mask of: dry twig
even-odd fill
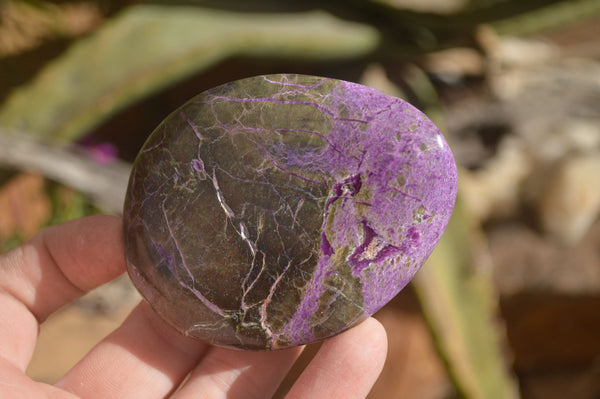
[[[81,151],[71,148],[48,145],[25,134],[11,133],[0,131],[0,167],[30,171],[41,174],[48,178],[69,186],[89,196],[95,204],[109,212],[121,214],[130,170],[130,164],[119,160],[115,160],[108,164],[99,164]]]

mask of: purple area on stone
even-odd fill
[[[404,101],[359,84],[311,76],[282,74],[249,78],[219,86],[194,97],[162,122],[148,139],[134,163],[124,209],[124,225],[127,267],[132,281],[160,316],[183,333],[225,347],[266,350],[301,345],[325,339],[356,325],[386,304],[408,283],[436,246],[452,213],[457,187],[456,169],[450,149],[436,126],[414,107]]]

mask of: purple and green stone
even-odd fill
[[[456,168],[450,149],[436,126],[416,109],[404,101],[359,84],[311,76],[281,74],[248,78],[226,84],[199,94],[167,117],[153,132],[138,155],[132,171],[124,211],[124,226],[128,272],[137,288],[159,315],[182,333],[223,347],[268,350],[307,344],[333,336],[363,321],[392,299],[414,276],[442,235],[452,211],[457,188]]]

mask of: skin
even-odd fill
[[[92,216],[45,229],[25,244],[0,256],[0,397],[39,398],[161,398],[169,396],[176,399],[196,397],[201,393],[203,398],[266,398],[271,397],[301,352],[301,347],[271,352],[235,351],[211,346],[203,342],[184,337],[160,320],[145,302],[139,304],[121,326],[99,343],[53,386],[29,379],[25,372],[35,347],[40,324],[51,314],[88,291],[117,277],[125,271],[121,218],[109,216]],[[324,342],[319,351],[291,388],[286,398],[365,398],[381,371],[387,350],[387,341],[384,329],[375,319],[370,318],[357,326]]]

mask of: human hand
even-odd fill
[[[104,339],[53,386],[34,381],[24,373],[34,349],[40,323],[56,310],[97,286],[114,279],[125,270],[120,218],[108,216],[92,216],[45,229],[27,243],[0,256],[0,398],[162,398],[168,396],[175,398],[270,398],[303,349],[294,348],[271,352],[235,351],[216,347],[182,336],[165,323],[143,301],[135,308],[122,325]],[[371,317],[359,325],[324,342],[319,351],[297,380],[288,394],[287,398],[364,398],[380,373],[385,359],[387,344],[384,328]]]

